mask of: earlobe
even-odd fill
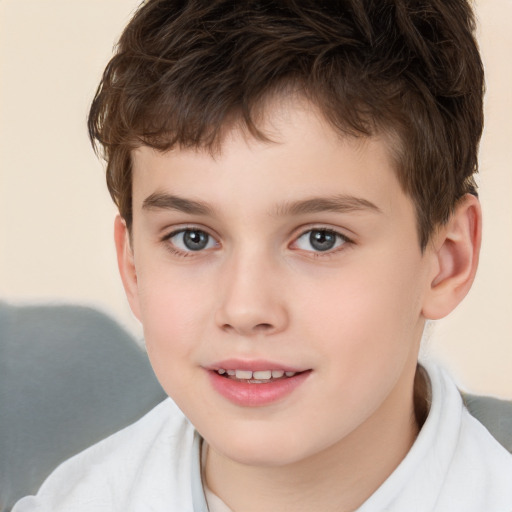
[[[132,311],[136,317],[140,320],[140,315],[138,299],[138,295],[137,276],[133,251],[130,239],[130,235],[125,222],[119,214],[115,219],[114,230],[114,234],[118,266],[125,291]]]
[[[424,317],[430,319],[440,319],[449,314],[462,300],[466,295],[471,287],[477,270],[481,239],[481,209],[477,197],[467,193],[459,202],[454,213],[446,224],[442,226],[434,236],[431,246],[428,250],[433,263],[431,281],[423,309]]]

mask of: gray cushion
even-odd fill
[[[489,431],[508,451],[512,453],[512,402],[491,397],[472,395],[473,394],[462,393],[464,401],[470,413],[480,421]]]
[[[153,374],[146,355],[126,332],[104,314],[90,308],[73,306],[49,306],[17,307],[0,302],[0,512],[8,511],[21,496],[35,493],[48,474],[61,462],[79,451],[137,420],[166,396]]]

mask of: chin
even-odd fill
[[[296,436],[290,436],[290,429],[275,431],[275,425],[269,425],[272,431],[265,435],[264,428],[259,425],[255,425],[246,428],[245,433],[224,431],[222,436],[213,435],[205,438],[209,444],[218,454],[239,464],[248,466],[267,467],[275,467],[284,466],[296,463],[317,452],[316,447],[310,447],[308,451],[304,440],[302,441]]]

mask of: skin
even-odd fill
[[[341,138],[308,102],[296,99],[268,105],[262,127],[274,142],[258,142],[236,127],[228,131],[217,154],[191,149],[175,149],[164,154],[143,146],[133,152],[133,224],[131,238],[121,218],[116,219],[116,241],[120,270],[131,307],[144,326],[148,353],[160,382],[210,445],[204,475],[208,486],[235,511],[331,510],[350,511],[362,504],[394,470],[411,447],[419,429],[414,420],[413,384],[420,341],[426,318],[440,318],[452,310],[469,289],[476,269],[480,239],[480,212],[477,199],[467,196],[459,205],[451,221],[437,230],[425,252],[419,247],[414,206],[399,186],[386,140],[375,137],[367,139]],[[307,379],[286,398],[262,407],[244,407],[231,403],[212,388],[206,367],[231,357],[243,360],[264,359],[311,371]],[[191,252],[182,241],[184,228],[199,230],[209,235],[205,249]],[[335,232],[335,247],[318,252],[308,239],[312,229]],[[294,208],[290,205],[319,198],[338,201],[335,209],[315,202],[315,208]],[[170,195],[190,202],[169,201]]]

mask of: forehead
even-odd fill
[[[288,99],[280,98],[267,104],[258,126],[269,140],[261,140],[254,137],[242,125],[234,124],[225,130],[218,148],[211,150],[200,148],[175,148],[164,153],[145,146],[133,150],[133,186],[134,214],[148,196],[160,193],[173,194],[225,205],[227,200],[231,206],[254,204],[257,200],[268,207],[301,197],[343,195],[359,197],[372,203],[378,202],[390,205],[401,191],[397,178],[391,142],[383,137],[365,137],[343,136],[330,125],[314,105],[299,98]]]

